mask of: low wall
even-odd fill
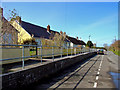
[[[53,62],[49,63],[39,66],[32,68],[19,71],[15,72],[10,72],[12,73],[5,74],[1,76],[0,77],[2,77],[2,87],[3,89],[10,88],[16,88],[26,86],[32,83],[36,82],[45,77],[51,74],[53,74],[62,69],[64,69],[69,66],[81,61],[82,60],[84,60],[92,56],[96,55],[96,52],[91,52],[93,53],[90,53],[79,55],[75,57],[69,58],[64,58],[60,60]]]

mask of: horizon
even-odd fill
[[[65,32],[70,36],[76,38],[77,36],[87,43],[87,42],[89,39],[89,35],[91,35],[91,39],[90,39],[92,42],[97,44],[97,47],[103,47],[103,44],[107,43],[109,45],[112,43],[116,36],[117,39],[118,37],[118,3],[116,2],[58,2],[39,2],[35,3],[25,2],[13,2],[7,3],[9,2],[3,2],[2,4],[4,15],[7,19],[8,15],[8,11],[11,10],[16,9],[18,13],[21,17],[23,21],[28,22],[33,24],[38,25],[45,28],[49,25],[51,26],[51,30],[58,31],[58,32],[62,31]]]

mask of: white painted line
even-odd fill
[[[95,82],[93,87],[96,88],[97,87],[97,83]]]
[[[97,72],[98,76],[100,72]]]
[[[98,68],[101,69],[101,66]]]
[[[100,68],[97,70],[100,71]]]
[[[100,65],[101,67],[102,61],[101,59]]]
[[[101,67],[103,59],[103,55],[101,61],[100,66]]]
[[[96,78],[96,81],[98,80],[100,72],[101,67],[102,65],[103,57],[102,55],[101,61],[99,67]],[[92,87],[96,88],[97,87],[97,83],[98,82],[94,82],[94,86]]]
[[[96,80],[98,80],[99,76],[96,76]]]

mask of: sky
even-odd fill
[[[46,28],[48,24],[49,26],[50,24],[51,29],[59,32],[61,31],[66,32],[66,34],[72,37],[74,37],[76,38],[77,36],[87,43],[87,42],[89,39],[89,35],[91,36],[90,40],[94,43],[97,43],[97,46],[103,46],[104,43],[106,43],[109,45],[112,43],[116,35],[116,40],[118,37],[118,2],[4,2],[3,1],[2,6],[4,10],[4,15],[7,19],[9,16],[9,10],[13,10],[15,8],[17,11],[18,15],[20,15],[23,21],[29,22]]]

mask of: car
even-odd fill
[[[105,50],[101,49],[97,51],[97,54],[103,54],[104,56],[104,51]]]

